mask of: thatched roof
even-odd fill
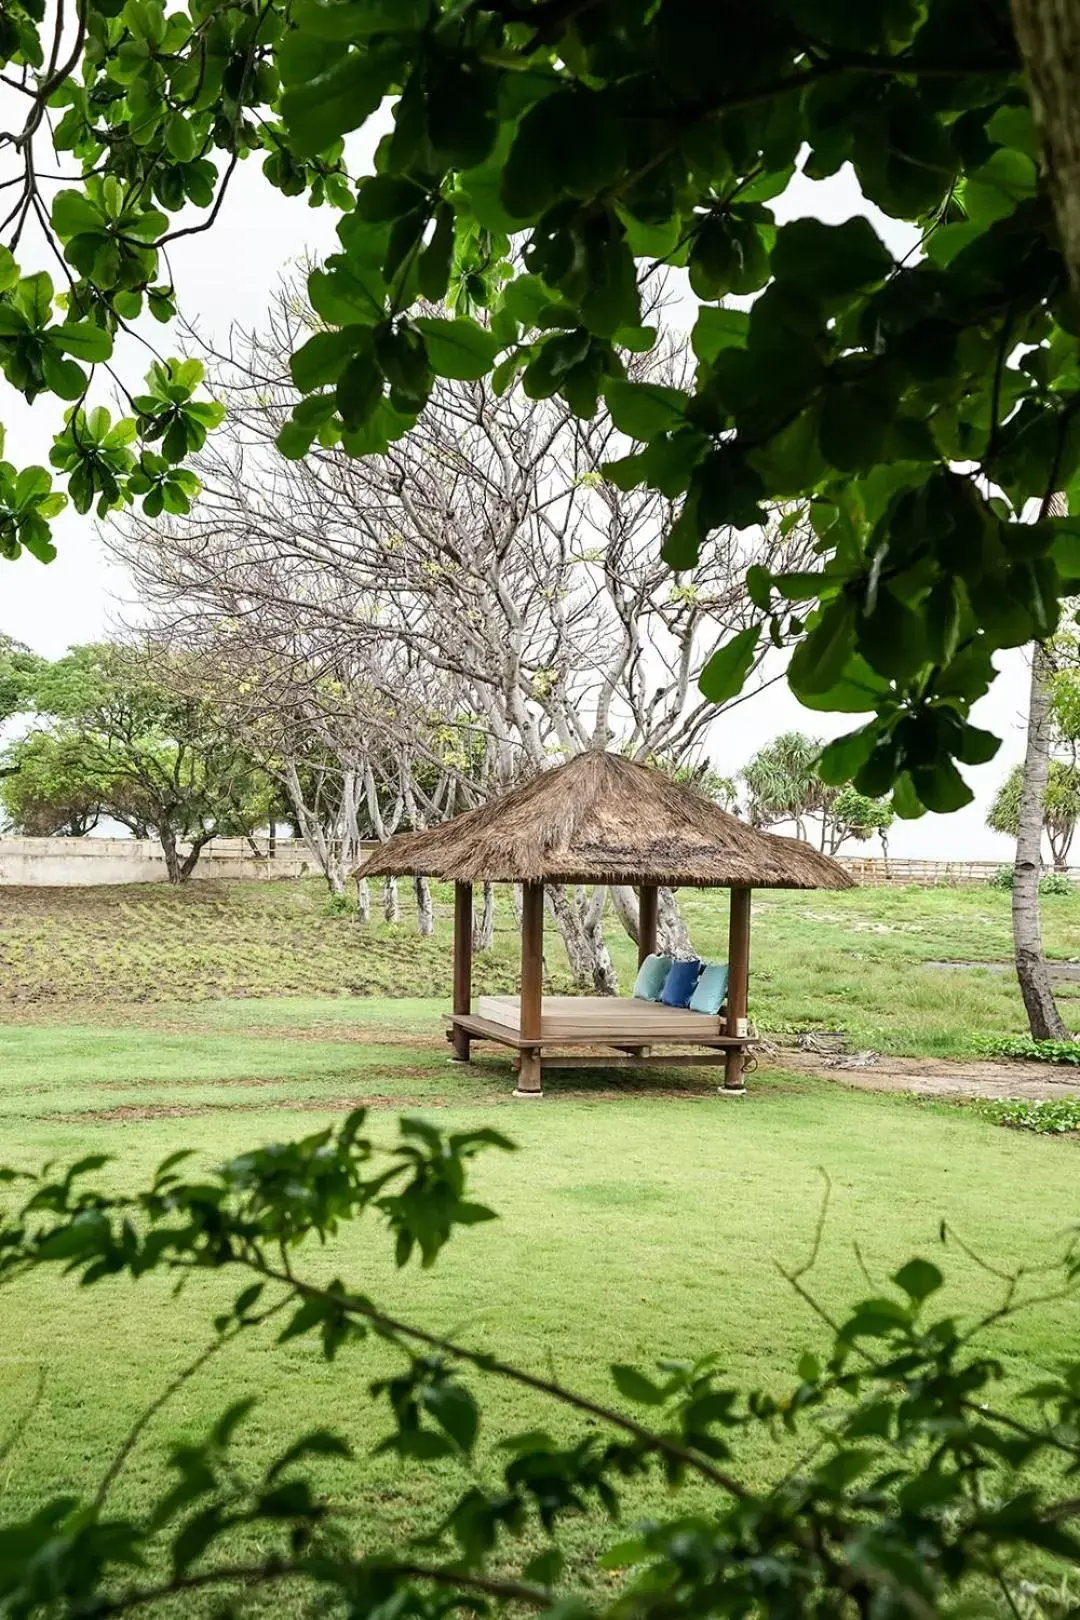
[[[367,860],[358,876],[420,875],[444,880],[514,882],[537,881],[713,887],[741,886],[799,889],[853,887],[853,880],[841,865],[804,842],[761,832],[721,809],[693,787],[679,784],[663,773],[610,753],[591,751],[537,775],[520,786],[429,830],[396,835]]]

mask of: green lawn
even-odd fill
[[[337,1030],[364,1023],[363,997],[380,996],[444,1000],[449,992],[450,895],[438,892],[436,937],[421,941],[409,926],[409,889],[402,884],[403,923],[394,927],[326,914],[325,887],[309,880],[253,884],[205,883],[177,892],[164,887],[0,891],[0,1017],[104,1025],[138,1019],[150,1026],[218,1032],[256,1027]],[[757,894],[754,900],[751,1013],[765,1031],[843,1028],[856,1048],[911,1055],[967,1055],[974,1035],[1021,1035],[1025,1019],[1010,960],[1009,894],[987,888]],[[476,959],[478,991],[514,988],[518,943],[509,906],[501,895],[494,949]],[[726,955],[726,895],[692,892],[682,898],[697,948],[710,958]],[[1079,894],[1043,899],[1044,930],[1051,958],[1080,960]],[[633,973],[634,947],[611,918],[608,934],[625,988]],[[553,988],[568,988],[562,948],[550,928],[547,965]],[[292,1013],[256,1010],[254,999],[297,997]],[[1080,981],[1060,985],[1066,1015],[1080,992]],[[971,970],[932,966],[943,960],[985,964]]]
[[[723,1102],[696,1072],[664,1075],[620,1096],[622,1078],[598,1076],[590,1092],[577,1076],[538,1105],[513,1105],[501,1065],[450,1068],[434,1028],[433,1003],[274,1001],[202,1004],[191,1029],[99,1028],[11,1026],[0,1031],[0,1101],[6,1160],[25,1165],[101,1151],[116,1154],[115,1181],[132,1185],[169,1151],[188,1145],[217,1160],[253,1143],[311,1131],[357,1101],[376,1101],[375,1130],[393,1134],[396,1106],[424,1109],[448,1127],[494,1121],[522,1145],[519,1155],[486,1157],[477,1168],[477,1192],[500,1211],[498,1223],[464,1232],[430,1273],[395,1273],[378,1230],[356,1230],[308,1263],[316,1273],[344,1275],[399,1313],[602,1395],[609,1362],[719,1350],[737,1383],[782,1388],[801,1350],[823,1344],[823,1333],[775,1268],[802,1259],[812,1238],[825,1168],[834,1187],[814,1288],[837,1308],[867,1291],[857,1255],[879,1280],[915,1251],[934,1255],[943,1215],[990,1260],[1006,1268],[1043,1259],[1077,1212],[1077,1143],[1006,1132],[961,1109],[851,1091],[837,1085],[761,1074],[745,1103]],[[0,1517],[18,1514],[54,1491],[88,1489],[142,1404],[207,1340],[211,1317],[234,1292],[221,1278],[199,1280],[176,1302],[163,1280],[103,1284],[85,1292],[50,1274],[6,1294],[0,1334],[0,1433],[25,1407],[44,1368],[45,1395],[0,1477]],[[331,1421],[365,1453],[386,1426],[365,1395],[369,1379],[388,1365],[387,1351],[353,1347],[331,1368],[306,1341],[272,1352],[266,1335],[237,1344],[186,1388],[143,1440],[116,1491],[116,1505],[135,1508],[161,1476],[161,1441],[198,1432],[238,1393],[258,1393],[260,1403],[239,1444],[242,1461],[255,1465],[301,1428]],[[419,1470],[364,1456],[358,1466],[327,1465],[326,1488],[360,1516],[365,1544],[427,1526],[463,1476],[450,1463]],[[1004,1325],[992,1341],[1020,1382],[1051,1364],[1075,1341],[1074,1307],[1054,1303]],[[487,1410],[488,1443],[513,1425],[566,1421],[495,1385]],[[950,1304],[968,1310],[987,1299],[987,1277],[959,1254],[949,1260]],[[581,1571],[611,1532],[586,1520],[570,1537]],[[763,1476],[771,1459],[763,1449],[746,1458],[750,1472]],[[357,1012],[383,1044],[354,1040]],[[664,1499],[647,1488],[635,1508],[661,1510]]]
[[[477,1170],[477,1192],[500,1211],[499,1222],[462,1233],[431,1273],[395,1272],[378,1231],[355,1230],[308,1262],[317,1273],[343,1275],[398,1313],[602,1395],[608,1363],[718,1350],[738,1384],[784,1387],[801,1350],[823,1344],[822,1330],[776,1270],[806,1255],[820,1207],[822,1167],[833,1181],[833,1199],[813,1286],[836,1309],[868,1291],[855,1246],[878,1286],[912,1252],[936,1255],[942,1216],[997,1267],[1042,1261],[1077,1217],[1078,1142],[1003,1131],[968,1110],[788,1076],[757,1073],[745,1102],[721,1101],[703,1070],[552,1077],[543,1104],[513,1104],[506,1065],[487,1057],[467,1069],[449,1065],[438,1016],[448,990],[448,896],[441,895],[437,939],[325,915],[321,892],[305,883],[162,890],[0,892],[0,1159],[25,1166],[107,1151],[117,1183],[134,1185],[168,1152],[187,1145],[214,1161],[254,1143],[310,1132],[360,1102],[373,1105],[376,1130],[393,1134],[396,1110],[423,1111],[449,1127],[493,1121],[522,1144],[519,1155],[486,1157]],[[1018,997],[1009,974],[935,970],[934,959],[997,962],[1008,954],[1008,896],[976,890],[760,896],[755,904],[752,1012],[764,1029],[845,1028],[853,1045],[902,1052],[966,1053],[973,1033],[1022,1029]],[[207,1341],[211,1319],[239,1285],[206,1277],[175,1301],[162,1278],[81,1289],[44,1274],[5,1295],[0,1323],[0,1437],[26,1408],[43,1370],[44,1396],[0,1473],[0,1520],[24,1511],[56,1491],[89,1489],[141,1406]],[[274,1351],[265,1333],[234,1345],[183,1391],[143,1438],[116,1489],[116,1506],[136,1508],[161,1478],[163,1442],[199,1432],[238,1393],[260,1396],[240,1441],[241,1461],[255,1466],[301,1429],[330,1422],[355,1440],[359,1465],[326,1465],[325,1482],[337,1502],[355,1512],[364,1545],[429,1526],[462,1477],[449,1463],[409,1471],[367,1454],[385,1425],[368,1400],[367,1383],[390,1364],[387,1350],[353,1347],[331,1368],[305,1340]],[[1020,1384],[1075,1346],[1074,1307],[1056,1302],[997,1327],[992,1343]],[[493,1441],[510,1427],[541,1422],[567,1433],[565,1418],[492,1387],[479,1467],[491,1471]],[[1047,939],[1055,956],[1080,955],[1080,897],[1046,901]],[[723,955],[724,897],[690,896],[687,911],[700,949]],[[986,1303],[992,1283],[959,1253],[948,1259],[950,1303],[962,1311]],[[508,908],[478,982],[492,988],[514,982],[515,945]],[[587,1571],[610,1529],[585,1519],[570,1534],[577,1573]],[[759,1438],[744,1464],[758,1478],[776,1466]],[[634,1511],[663,1511],[663,1496],[643,1488]],[[634,953],[611,932],[625,983]]]

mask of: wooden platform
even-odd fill
[[[518,1082],[515,1097],[542,1096],[542,1072],[549,1069],[632,1068],[700,1065],[725,1067],[724,1095],[743,1095],[742,1068],[744,1055],[756,1043],[748,1036],[727,1035],[723,1018],[631,999],[553,996],[541,999],[540,1039],[521,1036],[519,996],[478,997],[475,1012],[450,1014],[447,1035],[459,1060],[468,1061],[472,1041],[487,1040],[512,1048]],[[568,1055],[566,1047],[592,1050]]]
[[[696,1045],[720,1043],[729,1044],[723,1018],[630,998],[545,996],[541,1005],[540,1043],[637,1045],[655,1042]],[[520,1045],[520,996],[513,995],[477,997],[474,1019],[491,1027],[491,1039],[507,1039],[507,1044]],[[505,1036],[492,1033],[496,1029],[506,1032]]]

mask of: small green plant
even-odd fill
[[[981,1053],[991,1056],[1080,1065],[1080,1040],[1057,1041],[1053,1040],[1034,1040],[1029,1037],[976,1036],[973,1040],[973,1047]]]
[[[1067,1134],[1080,1132],[1080,1097],[1038,1101],[1014,1099],[997,1099],[981,1101],[977,1104],[978,1112],[998,1124],[1039,1134]]]
[[[324,903],[323,914],[328,917],[352,916],[356,914],[356,903],[348,894],[330,894]]]
[[[1042,874],[1039,880],[1039,894],[1056,896],[1071,895],[1074,891],[1074,883],[1065,873],[1053,871]],[[995,889],[1011,891],[1013,887],[1014,871],[1012,866],[1004,864],[997,868],[993,875],[987,881],[987,886]]]

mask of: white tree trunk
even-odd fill
[[[478,912],[474,913],[473,926],[473,952],[486,951],[492,947],[494,931],[494,885],[486,881],[482,887],[482,904]]]
[[[367,878],[357,878],[356,882],[357,892],[357,917],[359,922],[366,924],[370,922],[371,907],[370,887]]]
[[[428,878],[421,876],[414,878],[414,887],[417,909],[417,933],[423,937],[430,937],[434,932],[434,920],[431,890]]]
[[[602,929],[603,899],[597,907],[595,900],[586,902],[584,906],[560,884],[547,884],[546,898],[567,953],[572,978],[576,987],[604,995],[618,994],[617,974],[604,939]]]
[[[657,949],[659,953],[685,959],[696,955],[688,928],[681,914],[673,890],[660,885],[657,892]],[[639,943],[639,898],[636,890],[629,886],[618,886],[611,889],[614,910],[627,934],[635,943]]]
[[[1068,1032],[1056,1006],[1049,973],[1042,946],[1038,888],[1041,866],[1044,804],[1049,765],[1051,710],[1047,657],[1040,645],[1033,650],[1027,735],[1012,894],[1012,916],[1016,970],[1033,1039],[1068,1040]]]
[[[383,906],[384,920],[388,923],[396,923],[400,921],[400,907],[397,878],[393,876],[386,876],[384,883]]]

